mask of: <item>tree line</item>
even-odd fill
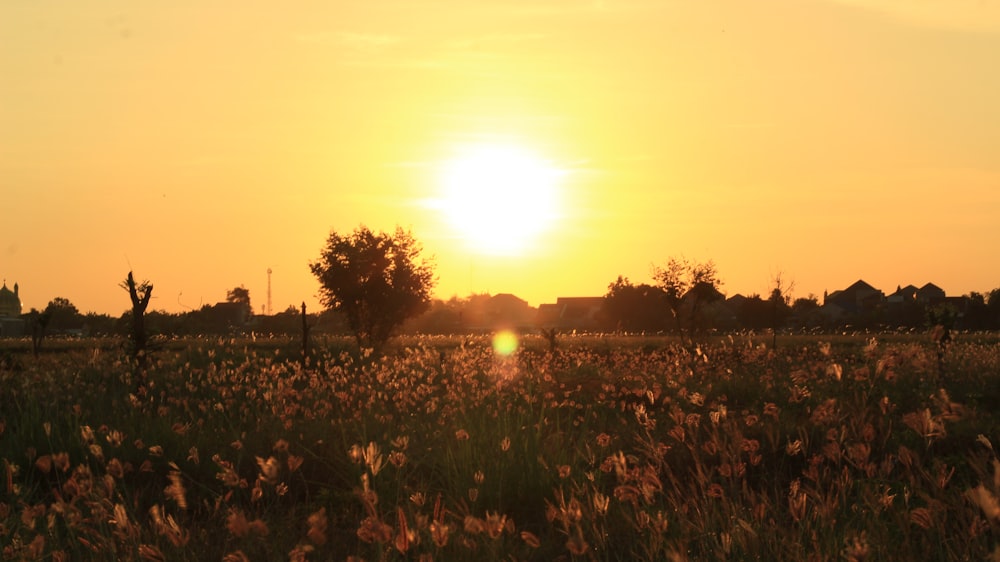
[[[463,311],[477,296],[444,300],[430,298],[436,281],[432,260],[421,257],[422,247],[410,232],[397,227],[394,232],[375,232],[362,225],[347,235],[332,230],[317,260],[308,265],[320,286],[320,298],[326,310],[309,314],[292,306],[276,315],[254,317],[248,290],[243,285],[228,291],[225,302],[182,313],[169,313],[137,307],[136,286],[130,274],[121,287],[129,289],[134,308],[117,318],[94,313],[82,314],[66,298],[54,298],[42,312],[34,309],[24,315],[33,334],[128,335],[140,332],[168,336],[209,335],[236,335],[251,330],[264,334],[298,334],[310,331],[353,334],[359,347],[379,349],[395,334],[404,331],[424,333],[452,333],[463,330]],[[791,298],[792,285],[777,274],[768,293],[727,300],[721,289],[722,281],[714,263],[670,257],[663,266],[652,266],[652,283],[635,283],[620,275],[609,284],[599,310],[582,329],[631,333],[674,333],[690,339],[705,331],[810,331],[852,328],[871,330],[912,329],[941,325],[954,329],[1000,330],[1000,289],[966,295],[959,304],[906,302],[895,307],[883,302],[859,312],[850,313],[834,318],[824,313],[817,297]],[[556,328],[537,325],[552,332]]]

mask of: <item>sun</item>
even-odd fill
[[[462,147],[442,165],[440,187],[442,191],[439,207],[451,225],[472,251],[492,255],[520,255],[529,251],[531,245],[539,243],[540,235],[554,226],[558,210],[557,192],[561,171],[548,161],[522,147],[502,144],[476,144]]]

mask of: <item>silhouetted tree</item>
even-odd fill
[[[248,315],[252,315],[252,309],[250,297],[248,289],[241,285],[227,292],[226,301],[232,303],[239,303],[245,305],[248,311]]]
[[[420,313],[428,307],[434,280],[432,266],[426,260],[418,260],[421,248],[411,233],[398,227],[393,234],[375,233],[362,225],[349,236],[331,232],[319,260],[310,264],[310,269],[320,282],[320,297],[325,306],[343,313],[360,347],[369,347],[378,352],[396,328],[408,318]]]
[[[802,297],[795,299],[791,306],[791,319],[795,326],[802,328],[812,328],[819,327],[822,323],[822,317],[821,308],[816,295],[811,294],[807,297]]]
[[[401,330],[407,333],[434,334],[454,334],[463,331],[462,319],[465,301],[454,295],[449,300],[433,299],[425,312],[407,321]]]
[[[27,324],[30,332],[33,356],[37,358],[47,331],[50,320],[50,314],[47,312],[40,312],[36,309],[32,308],[27,317]]]
[[[721,284],[714,261],[700,263],[684,259],[670,258],[665,267],[654,267],[654,277],[663,291],[667,305],[675,321],[678,331],[683,335],[685,324],[682,319],[687,319],[688,338],[693,338],[699,327],[699,316],[704,305],[724,298],[718,288]]]
[[[1000,288],[996,288],[991,291],[986,298],[986,304],[989,311],[990,325],[992,329],[1000,329]]]
[[[80,328],[82,324],[81,320],[81,316],[76,306],[71,303],[68,299],[61,297],[56,297],[48,303],[44,312],[49,317],[48,326],[48,330],[57,332]]]
[[[782,273],[778,272],[772,280],[773,286],[768,301],[771,306],[771,319],[770,326],[772,333],[772,348],[776,348],[777,334],[779,328],[783,326],[791,311],[789,304],[790,298],[790,294],[794,287],[794,282],[789,283],[782,279]]]
[[[132,330],[131,334],[132,344],[132,354],[141,369],[144,365],[147,339],[144,321],[144,315],[152,294],[153,286],[147,279],[138,284],[134,279],[132,271],[130,271],[121,286],[129,292],[132,305]]]
[[[770,303],[762,299],[759,294],[752,294],[744,299],[736,313],[737,320],[741,327],[748,330],[763,330],[771,325],[771,317],[772,307]]]
[[[610,328],[627,332],[650,331],[659,331],[667,328],[667,316],[665,308],[666,296],[662,288],[646,284],[634,285],[625,277],[619,276],[614,283],[609,284],[602,311],[604,318]]]
[[[990,311],[986,303],[986,296],[978,292],[971,292],[966,297],[965,310],[961,320],[961,328],[968,330],[986,330],[991,329]]]

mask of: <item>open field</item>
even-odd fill
[[[115,341],[45,342],[50,349],[36,358],[9,343],[0,346],[0,539],[5,560],[753,560],[1000,560],[1000,407],[1000,344],[995,336],[960,336],[941,349],[926,336],[783,336],[772,350],[769,338],[718,338],[690,348],[664,338],[564,337],[554,354],[543,339],[528,336],[511,357],[496,356],[487,338],[403,338],[381,360],[359,354],[343,339],[318,340],[314,359],[303,369],[296,342],[288,340],[195,340],[162,342],[141,376]]]

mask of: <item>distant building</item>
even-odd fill
[[[835,291],[827,295],[824,300],[824,308],[830,307],[847,314],[855,314],[872,309],[885,300],[885,294],[862,280],[858,280],[846,289]]]
[[[887,302],[890,304],[899,304],[911,302],[915,302],[917,298],[918,288],[912,284],[905,287],[897,287],[896,291],[887,297]]]
[[[601,312],[604,305],[604,297],[559,297],[555,304],[543,304],[539,306],[538,315],[536,323],[541,328],[554,328],[564,330],[596,330],[600,328],[601,322]]]
[[[927,305],[931,305],[938,304],[945,301],[946,297],[945,291],[932,283],[927,283],[916,291],[915,298],[917,302]]]
[[[25,321],[20,318],[22,311],[22,305],[19,296],[19,288],[16,282],[12,291],[8,289],[5,280],[1,289],[0,287],[0,337],[18,337],[24,335]]]
[[[2,288],[0,288],[0,317],[19,317],[22,311],[22,307],[19,295],[19,287],[15,282],[13,291],[9,290],[4,280]]]

